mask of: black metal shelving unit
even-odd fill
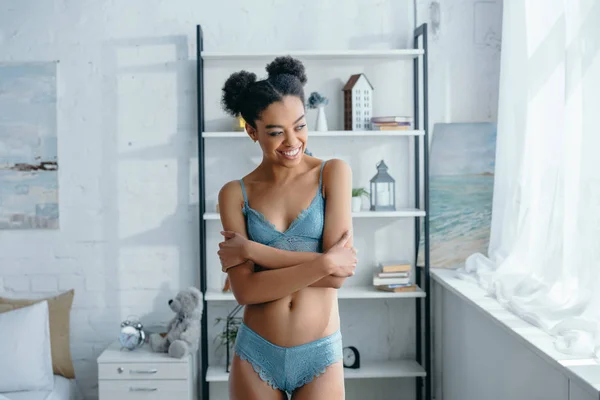
[[[416,361],[425,369],[426,377],[416,377],[416,400],[431,400],[432,393],[431,352],[431,305],[429,247],[429,158],[428,101],[427,24],[422,24],[413,31],[413,49],[423,49],[423,54],[413,59],[413,86],[414,126],[415,130],[424,130],[424,135],[414,137],[415,208],[425,211],[425,215],[415,217],[415,260],[417,260],[420,246],[421,230],[423,230],[423,253],[424,265],[415,267],[415,283],[426,293],[425,297],[416,297]],[[197,49],[196,53],[197,67],[197,118],[199,206],[198,204],[199,237],[200,288],[204,296],[201,329],[201,336],[199,375],[199,394],[203,400],[209,400],[209,383],[206,378],[208,369],[208,340],[207,273],[206,231],[205,206],[205,178],[204,164],[205,160],[204,127],[205,118],[204,111],[204,89],[203,34],[201,25],[196,25]]]
[[[205,179],[204,166],[205,160],[204,143],[204,139],[202,135],[204,131],[204,75],[202,54],[203,50],[203,34],[201,25],[197,25],[196,30],[196,38],[197,46],[196,55],[197,69],[196,73],[197,81],[197,127],[198,133],[197,137],[198,145],[198,191],[199,251],[200,273],[200,289],[203,295],[203,310],[201,324],[201,335],[199,379],[199,389],[198,393],[201,394],[201,399],[205,400],[209,399],[208,383],[206,379],[206,374],[208,367],[208,310],[206,297],[207,285],[206,234],[206,222],[204,218],[205,208]]]
[[[417,340],[416,359],[422,366],[425,362],[426,379],[418,378],[416,391],[418,400],[422,399],[424,394],[426,400],[431,400],[432,390],[431,379],[431,325],[430,304],[431,300],[429,250],[429,143],[428,126],[428,79],[427,24],[422,24],[414,30],[413,40],[413,49],[420,49],[420,38],[423,51],[421,66],[417,57],[413,61],[413,96],[415,129],[419,129],[421,123],[420,118],[421,104],[420,79],[419,70],[422,69],[423,85],[422,91],[423,105],[423,174],[423,208],[427,213],[422,219],[424,243],[424,264],[421,269],[417,265],[416,284],[424,290],[427,294],[424,299],[416,298],[416,330]],[[421,208],[421,181],[420,177],[421,163],[420,140],[415,140],[414,150],[415,166],[415,208]],[[415,226],[416,249],[415,260],[418,259],[421,225],[420,221],[416,221]],[[425,317],[423,321],[422,315],[424,310]],[[423,340],[426,346],[421,345]]]

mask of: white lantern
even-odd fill
[[[371,189],[370,193],[371,197],[371,211],[395,211],[395,181],[387,172],[388,168],[382,159],[377,165],[378,172],[370,181]]]

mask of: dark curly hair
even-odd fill
[[[225,111],[234,116],[241,115],[247,123],[256,128],[255,121],[260,118],[260,114],[271,104],[277,101],[281,101],[284,96],[289,95],[298,97],[304,105],[305,99],[303,86],[307,81],[304,65],[300,61],[289,56],[276,58],[266,66],[268,77],[264,80],[257,81],[254,73],[243,71],[233,73],[227,80],[222,89],[223,93],[221,103]]]

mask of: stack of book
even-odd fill
[[[406,261],[392,261],[379,263],[378,268],[373,277],[373,284],[378,290],[390,292],[407,292],[416,290],[416,286],[412,283],[411,274],[411,264]]]
[[[412,130],[412,117],[392,116],[385,116],[383,117],[375,117],[371,118],[371,122],[372,130]]]

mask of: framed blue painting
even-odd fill
[[[58,184],[56,86],[57,62],[29,62],[25,63],[0,63],[0,229],[57,229],[59,225]]]
[[[459,268],[463,266],[466,258],[475,253],[487,254],[490,232],[494,182],[496,142],[496,125],[491,123],[438,123],[434,125],[430,154],[430,268]],[[423,229],[421,235],[418,265],[423,266]]]

